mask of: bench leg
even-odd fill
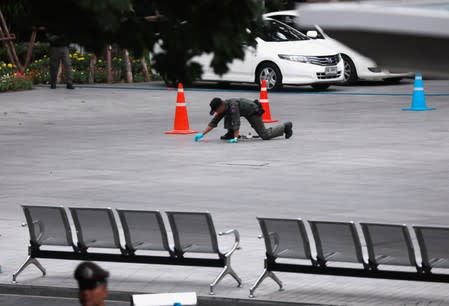
[[[279,290],[282,291],[283,289],[283,285],[279,278],[271,271],[269,271],[266,269],[265,269],[261,276],[258,278],[254,285],[250,288],[250,292],[249,297],[251,298],[255,298],[254,292],[267,277],[271,278],[272,279],[278,284],[280,288]]]
[[[43,274],[44,277],[46,275],[46,271],[45,269],[37,259],[30,256],[28,256],[28,257],[24,264],[18,269],[16,273],[13,274],[13,278],[12,282],[14,283],[18,282],[16,280],[18,275],[24,270],[31,264],[35,265]]]
[[[214,289],[217,284],[228,274],[234,278],[237,282],[238,283],[238,287],[241,288],[242,286],[242,280],[232,268],[231,265],[230,257],[227,257],[226,261],[226,265],[224,268],[217,277],[210,285],[210,290],[209,294],[214,296]]]

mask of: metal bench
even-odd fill
[[[235,240],[231,249],[225,253],[219,252],[218,241],[211,215],[207,213],[198,212],[171,212],[167,213],[172,228],[175,247],[173,251],[169,245],[168,235],[160,211],[117,210],[118,219],[114,216],[114,211],[109,208],[68,208],[76,230],[76,244],[73,238],[68,215],[63,207],[33,206],[23,206],[24,212],[29,229],[30,237],[29,255],[26,261],[13,276],[13,282],[17,281],[17,277],[29,264],[35,264],[45,276],[45,270],[36,258],[100,261],[189,266],[222,267],[222,272],[210,285],[210,294],[214,294],[214,288],[225,275],[229,274],[234,277],[241,287],[241,280],[233,270],[231,266],[231,256],[239,246],[239,234],[237,230],[230,230],[218,235],[235,234]],[[200,256],[183,256],[187,253],[194,253],[215,254],[216,258]],[[120,237],[120,224],[126,241],[121,241]],[[167,254],[151,254],[162,251]]]
[[[425,227],[414,226],[420,248],[422,260],[422,266],[418,265],[409,231],[406,225],[364,223],[360,224],[365,241],[368,257],[367,262],[363,255],[362,243],[355,223],[349,222],[309,221],[312,234],[310,239],[305,228],[305,222],[298,219],[284,219],[258,218],[265,244],[266,250],[265,268],[263,273],[251,288],[249,294],[251,298],[255,297],[254,292],[263,280],[267,277],[273,278],[282,289],[282,284],[273,272],[293,272],[298,273],[370,278],[404,280],[449,283],[449,274],[441,274],[431,273],[431,268],[449,268],[449,228]],[[316,249],[312,250],[309,242],[313,239]],[[287,258],[296,260],[294,263],[283,261]],[[393,268],[401,265],[401,269]],[[315,259],[311,254],[316,253]],[[388,265],[388,269],[383,268]]]
[[[279,286],[281,291],[283,289],[283,285],[279,278],[275,275],[273,271],[281,271],[286,265],[275,262],[278,259],[298,259],[311,261],[312,266],[316,265],[316,261],[312,259],[308,237],[302,220],[296,219],[257,218],[262,231],[262,236],[264,239],[266,250],[265,269],[254,285],[250,288],[250,297],[254,297],[254,292],[267,277],[273,279]]]
[[[326,267],[328,262],[341,262],[362,264],[362,268],[366,266],[363,258],[361,244],[354,222],[340,222],[318,221],[310,221],[310,223],[314,239],[317,253],[317,262],[320,267]]]
[[[423,274],[429,274],[433,268],[449,268],[449,228],[445,227],[417,226],[413,226],[414,230],[416,234],[421,254]]]
[[[216,262],[218,267],[223,267],[222,271],[210,285],[210,294],[214,294],[214,287],[228,274],[232,276],[238,283],[238,287],[242,287],[242,282],[231,266],[231,255],[236,251],[239,246],[240,238],[239,232],[234,229],[219,233],[219,235],[229,235],[233,234],[235,238],[235,242],[231,248],[225,252],[220,252],[215,229],[210,213],[174,212],[167,212],[168,218],[173,232],[175,247],[174,251],[179,260],[188,260],[190,258],[183,256],[188,253],[200,253],[217,254],[218,258]]]
[[[368,265],[373,270],[378,270],[380,265],[409,266],[416,268],[417,272],[421,272],[421,267],[417,265],[412,241],[408,229],[406,225],[379,224],[369,223],[360,223],[365,239],[369,256]]]

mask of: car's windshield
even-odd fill
[[[265,20],[262,30],[259,36],[262,40],[270,42],[294,41],[304,40],[308,40],[309,38],[301,33],[294,29],[289,26],[274,20]]]

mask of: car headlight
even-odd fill
[[[297,55],[292,55],[278,54],[278,57],[281,59],[298,62],[305,63],[310,63],[309,59],[307,56]]]

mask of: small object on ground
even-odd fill
[[[238,137],[235,137],[231,139],[227,142],[232,143],[237,143],[238,141]]]
[[[287,122],[283,125],[285,125],[285,138],[288,139],[293,135],[292,124],[292,122]]]
[[[197,305],[197,298],[196,293],[192,292],[187,292],[183,293],[174,293],[152,294],[138,294],[132,295],[131,299],[132,305],[139,306],[157,306],[192,305]]]

